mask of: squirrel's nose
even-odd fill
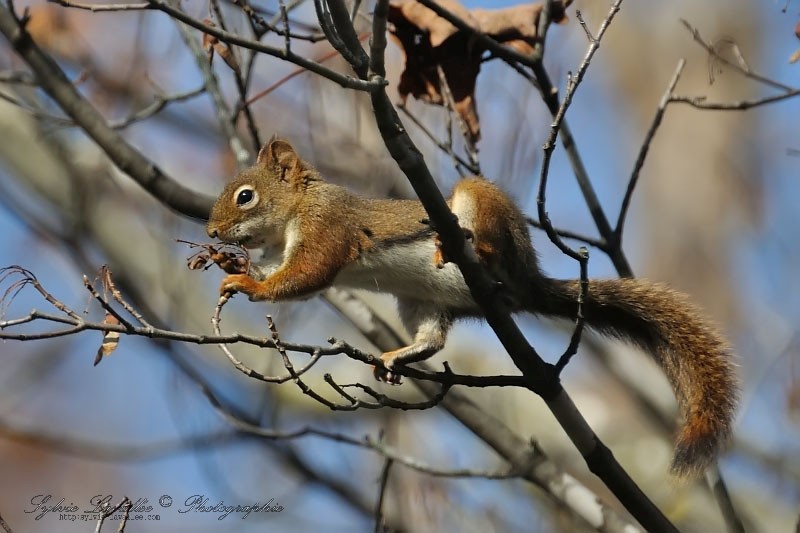
[[[216,229],[209,227],[207,227],[207,233],[210,238],[217,238],[218,234],[218,232]]]

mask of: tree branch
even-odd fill
[[[146,190],[176,212],[194,218],[206,218],[214,199],[190,190],[165,174],[161,169],[136,150],[111,128],[97,110],[79,93],[60,67],[34,43],[22,22],[5,5],[0,5],[0,31],[8,40],[11,45],[32,69],[40,86],[76,124],[80,126],[104,151],[119,169],[130,176]]]
[[[511,318],[508,308],[497,294],[489,277],[478,260],[472,247],[467,245],[464,235],[435,184],[421,154],[408,136],[385,90],[370,93],[379,130],[390,153],[409,180],[441,238],[444,253],[459,267],[474,299],[482,310],[485,317],[516,365],[522,372],[529,387],[543,398],[576,447],[586,459],[590,469],[602,479],[629,510],[646,528],[674,532],[674,527],[647,498],[618,464],[609,450],[600,441],[577,410],[569,397],[562,387],[554,367],[544,362],[529,344]],[[332,12],[345,9],[341,0],[330,0],[328,4]],[[336,27],[325,31],[344,33],[353,30]],[[331,24],[331,20],[320,20],[321,25]],[[359,73],[360,64],[353,64],[354,69]],[[359,51],[351,50],[355,56]]]

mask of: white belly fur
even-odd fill
[[[335,286],[363,289],[376,292],[389,293],[401,298],[408,298],[424,301],[432,301],[454,307],[471,308],[475,305],[458,267],[451,263],[440,270],[432,263],[435,249],[433,239],[408,244],[391,246],[385,249],[367,252],[358,260],[342,269],[333,282]]]

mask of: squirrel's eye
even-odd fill
[[[238,205],[242,205],[250,202],[253,198],[253,190],[242,190],[238,195],[236,200]]]
[[[256,191],[250,185],[246,185],[239,188],[234,194],[234,196],[237,207],[250,207],[254,206],[258,198]]]

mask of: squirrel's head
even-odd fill
[[[213,206],[206,228],[209,236],[226,242],[237,243],[249,248],[279,245],[284,237],[286,227],[310,183],[319,179],[317,172],[301,159],[289,142],[281,139],[271,139],[260,151],[255,165],[239,174],[227,184]]]

